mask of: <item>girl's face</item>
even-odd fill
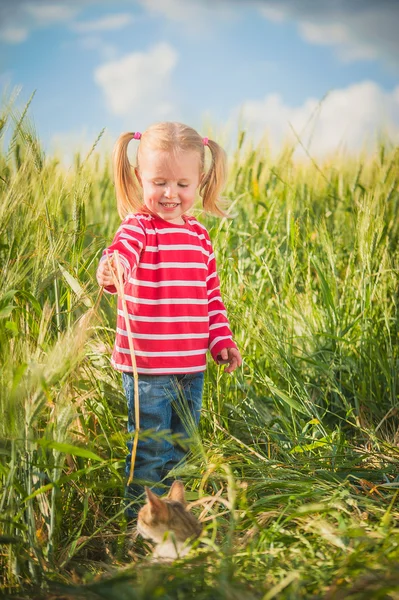
[[[194,203],[197,189],[202,178],[200,171],[200,157],[197,151],[179,152],[175,154],[150,150],[146,150],[141,156],[139,169],[136,169],[136,175],[143,189],[144,204],[149,210],[168,222],[176,224],[184,224],[183,214],[190,210]]]

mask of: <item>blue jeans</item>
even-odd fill
[[[134,471],[133,482],[126,487],[125,496],[128,502],[126,512],[127,518],[135,518],[138,508],[138,502],[144,491],[144,485],[148,484],[156,493],[161,494],[165,489],[161,486],[153,486],[163,480],[167,486],[172,482],[166,479],[168,474],[187,454],[187,450],[170,439],[170,434],[178,434],[183,443],[190,437],[197,427],[201,411],[204,372],[176,375],[139,375],[140,432],[145,434],[138,442]],[[132,434],[135,430],[134,389],[134,379],[132,375],[123,372],[122,377],[128,408],[128,431]],[[129,452],[126,458],[125,474],[129,479],[133,440],[128,440],[127,445]]]

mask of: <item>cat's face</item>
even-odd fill
[[[147,502],[141,509],[138,514],[137,530],[144,538],[149,539],[157,543],[161,543],[165,538],[166,532],[172,532],[176,540],[182,542],[190,538],[195,538],[199,536],[202,530],[202,526],[195,516],[186,510],[186,504],[184,494],[184,487],[181,481],[174,481],[166,498],[163,500],[146,487]]]

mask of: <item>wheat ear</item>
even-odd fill
[[[133,337],[131,332],[129,315],[128,314],[124,290],[122,270],[118,251],[116,249],[113,254],[115,260],[117,272],[117,276],[116,277],[111,264],[108,252],[106,252],[107,256],[107,260],[114,280],[114,284],[117,290],[118,295],[121,300],[123,312],[125,320],[133,371],[134,383],[134,398],[135,420],[135,432],[132,450],[129,476],[127,485],[130,485],[133,479],[134,473],[134,469],[136,457],[140,426],[139,405],[138,375],[134,349]]]

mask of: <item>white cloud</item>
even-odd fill
[[[60,0],[57,2],[50,0],[0,0],[0,40],[6,43],[20,43],[26,40],[32,30],[52,25],[56,23],[64,23],[75,17],[86,5],[94,3],[95,0]]]
[[[178,59],[176,51],[168,43],[160,43],[147,52],[139,52],[128,54],[117,60],[107,62],[96,69],[94,75],[95,81],[103,89],[109,110],[116,115],[129,118],[130,122],[140,122],[140,127],[144,126],[143,121],[149,122],[154,120],[167,118],[172,114],[175,107],[171,79],[171,75]]]
[[[5,42],[15,43],[24,41],[32,30],[59,22],[68,23],[87,7],[99,4],[100,0],[0,0],[0,39]],[[125,5],[129,5],[136,9],[139,4],[148,14],[159,15],[173,21],[184,23],[191,35],[196,32],[203,36],[216,20],[230,18],[236,14],[236,9],[230,0],[125,0]],[[126,23],[120,14],[120,22],[116,17],[99,19],[75,24],[79,31],[101,31],[120,28]],[[104,4],[112,4],[108,2]]]
[[[119,30],[131,24],[134,20],[133,16],[127,13],[121,13],[119,14],[113,14],[94,20],[76,22],[71,25],[71,27],[75,32],[82,33],[89,33],[102,31]]]
[[[26,13],[34,19],[38,25],[47,25],[68,20],[74,17],[79,9],[76,7],[62,3],[57,4],[50,2],[46,2],[41,4],[31,3],[27,3],[25,6]]]
[[[380,135],[386,135],[395,143],[399,143],[399,86],[391,92],[386,92],[373,82],[366,81],[345,88],[332,91],[322,101],[310,97],[300,106],[294,107],[286,105],[279,94],[270,95],[259,101],[249,100],[243,104],[240,111],[235,109],[233,119],[240,112],[243,125],[257,140],[266,133],[273,148],[280,148],[285,140],[295,141],[295,136],[292,131],[290,124],[310,153],[315,156],[324,156],[342,148],[350,152],[362,149],[373,150]]]
[[[197,34],[203,36],[217,23],[226,19],[235,18],[241,13],[236,7],[257,7],[263,16],[274,22],[290,20],[298,24],[299,33],[306,41],[316,44],[332,45],[341,59],[348,60],[367,59],[376,57],[388,60],[398,69],[399,38],[397,27],[399,20],[399,1],[392,0],[316,0],[259,0],[125,0],[125,5],[136,7],[140,5],[147,13],[164,17],[169,20],[184,23],[190,35]],[[98,4],[99,0],[0,0],[0,39],[7,43],[21,43],[27,38],[31,30],[57,23],[70,21],[89,6]],[[97,26],[101,27],[102,19],[98,19]],[[92,21],[94,28],[96,21]]]
[[[134,22],[134,17],[128,13],[120,13],[107,15],[99,19],[76,22],[71,23],[70,29],[76,33],[80,34],[77,43],[86,50],[93,50],[97,51],[103,60],[108,61],[114,60],[118,55],[118,51],[117,47],[101,38],[99,34],[109,31],[114,31],[119,30],[130,25]]]
[[[261,14],[267,19],[271,21],[276,23],[284,21],[286,17],[285,11],[280,9],[276,6],[264,6],[260,5],[259,8]]]
[[[207,10],[207,6],[199,0],[193,0],[189,1],[185,0],[137,0],[147,11],[157,14],[161,14],[171,20],[182,21],[196,19],[202,14],[204,10]]]
[[[299,23],[298,28],[300,33],[304,39],[310,43],[320,45],[332,45],[337,47],[337,51],[340,58],[345,61],[352,61],[360,59],[374,59],[378,57],[377,48],[370,44],[360,42],[352,39],[350,29],[342,23],[337,23],[317,24],[307,21]]]
[[[118,51],[117,47],[112,44],[105,42],[100,36],[96,35],[86,35],[79,38],[77,42],[83,49],[97,51],[103,60],[108,61],[115,59],[118,55]],[[76,42],[74,40],[74,45]]]
[[[232,3],[227,0],[136,0],[147,12],[160,15],[172,21],[183,22],[189,27],[190,35],[194,30],[203,35],[206,30],[210,28],[217,19],[223,19],[232,18],[236,12]]]
[[[260,13],[266,18],[275,22],[290,20],[297,23],[300,35],[308,42],[314,44],[330,45],[335,49],[340,59],[347,61],[352,61],[362,59],[379,59],[387,60],[397,69],[398,65],[397,58],[399,51],[399,37],[397,31],[397,25],[399,21],[399,2],[394,2],[390,0],[380,0],[376,3],[372,0],[350,0],[318,1],[317,3],[312,0],[254,0],[253,4],[258,6]]]
[[[19,27],[14,27],[0,27],[0,39],[7,43],[15,44],[20,43],[26,40],[28,36],[29,32],[27,28]]]

